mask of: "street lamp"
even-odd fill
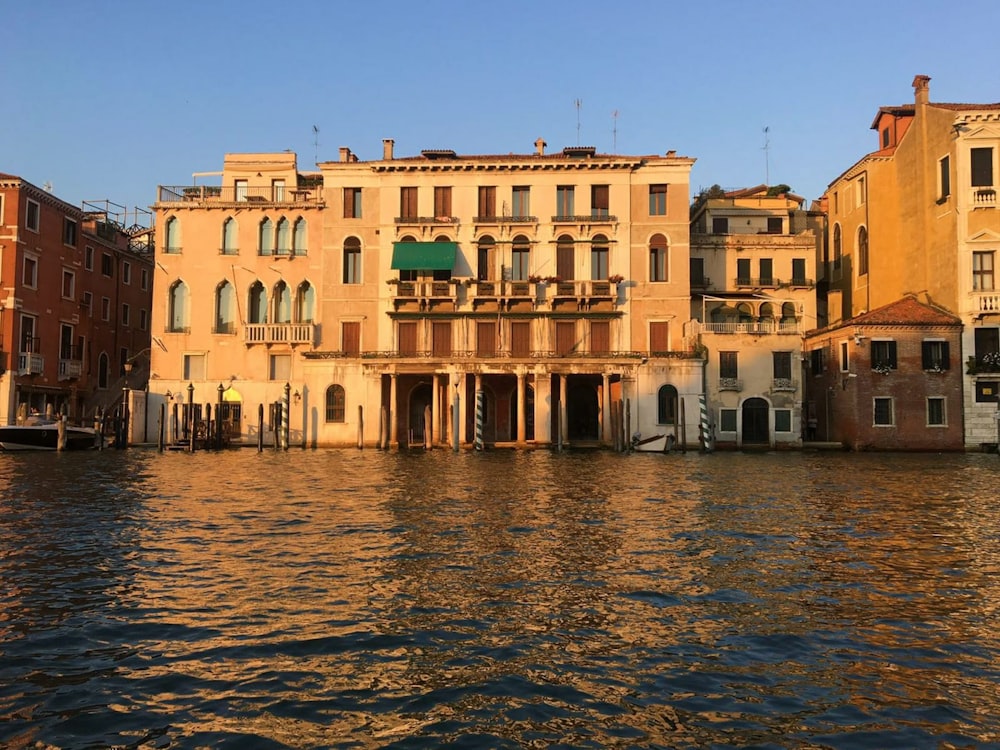
[[[124,371],[123,394],[122,420],[121,437],[121,448],[127,448],[129,439],[129,385],[128,378],[133,366],[132,362],[128,361],[123,364]]]

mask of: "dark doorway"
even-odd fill
[[[742,444],[765,445],[769,444],[769,434],[768,425],[769,407],[767,402],[760,398],[750,398],[745,401],[742,408]]]
[[[571,376],[568,386],[567,395],[568,436],[569,440],[600,440],[600,410],[598,396],[598,383],[588,382],[590,378],[581,380]]]

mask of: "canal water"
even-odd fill
[[[681,455],[499,451],[486,453],[339,451],[165,453],[137,449],[85,454],[0,454],[0,746],[11,748],[420,748],[424,747],[899,748],[1000,747],[1000,465],[996,456],[809,453]]]

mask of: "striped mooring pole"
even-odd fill
[[[288,450],[290,434],[289,433],[290,394],[291,389],[290,384],[285,382],[283,398],[281,402],[281,423],[282,427],[280,440],[282,449]]]
[[[485,392],[479,389],[476,394],[475,426],[474,449],[481,451],[484,447],[484,442],[483,438],[484,428]]]
[[[700,433],[703,449],[707,452],[711,452],[713,448],[711,430],[707,406],[706,397],[704,394],[699,394],[700,421]]]

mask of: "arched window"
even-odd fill
[[[341,423],[345,422],[346,407],[346,397],[344,387],[335,384],[328,387],[326,391],[325,406],[325,421],[328,423]]]
[[[858,276],[868,274],[869,258],[868,235],[866,227],[862,226],[858,232]]]
[[[291,322],[291,312],[292,310],[290,289],[284,280],[280,280],[275,286],[273,291],[274,297],[274,322],[280,324],[286,324]]]
[[[187,285],[182,281],[177,281],[169,288],[168,309],[169,332],[187,332],[189,327],[188,308],[189,297]]]
[[[751,306],[747,303],[744,302],[737,304],[736,309],[739,322],[744,323],[752,322],[753,318],[753,314]]]
[[[181,253],[180,234],[180,225],[179,220],[175,217],[169,217],[165,223],[164,228],[164,252],[170,254]]]
[[[665,282],[669,280],[668,275],[668,270],[667,253],[668,247],[666,237],[661,234],[655,234],[650,238],[649,247],[649,253],[650,263],[649,278],[651,282]]]
[[[108,355],[105,351],[100,353],[98,363],[98,387],[101,389],[107,389],[109,386],[109,375],[110,363]]]
[[[494,280],[496,277],[494,271],[496,259],[495,257],[496,251],[495,241],[493,237],[489,235],[485,235],[478,240],[477,255],[477,280],[482,281]]]
[[[349,237],[344,240],[343,255],[343,284],[360,284],[362,280],[361,257],[361,243],[359,239],[355,237]]]
[[[268,256],[273,254],[274,244],[274,230],[272,222],[267,217],[259,224],[259,230],[258,253],[262,256]]]
[[[657,401],[657,423],[663,425],[673,425],[677,423],[677,416],[678,394],[676,387],[669,385],[664,385],[658,390]]]
[[[523,235],[518,235],[513,239],[512,250],[512,263],[511,280],[518,281],[526,281],[529,275],[530,261],[530,243],[527,237]]]
[[[308,281],[303,281],[298,287],[296,295],[296,320],[300,323],[314,323],[315,296],[314,289]]]
[[[767,321],[774,318],[774,308],[771,302],[764,302],[759,309],[759,319],[763,321]]]
[[[575,279],[575,245],[572,237],[568,235],[562,235],[557,239],[556,254],[556,274],[558,278],[564,281],[570,281]]]
[[[291,255],[291,226],[288,220],[283,217],[278,220],[276,236],[277,236],[276,255]]]
[[[413,269],[399,269],[399,277],[400,281],[416,281],[417,277],[417,271]],[[413,236],[407,235],[398,240],[402,243],[409,243],[418,241]]]
[[[432,278],[436,281],[448,281],[452,276],[454,268],[453,269],[454,261],[451,268],[437,268],[432,270]],[[435,238],[434,242],[441,243],[452,242],[451,238],[444,235],[440,235]]]
[[[294,223],[293,242],[294,255],[299,256],[306,256],[308,251],[307,234],[307,223],[305,219],[300,218]]]
[[[214,333],[232,334],[236,331],[235,312],[235,291],[232,285],[227,281],[223,281],[216,289]]]
[[[593,238],[591,246],[591,280],[605,280],[609,278],[609,254],[608,241],[606,236],[599,234]]]
[[[833,270],[837,272],[841,271],[842,257],[842,251],[841,228],[839,224],[834,226],[833,237]]]
[[[795,304],[791,302],[786,302],[782,304],[781,315],[781,319],[783,323],[790,323],[796,321],[796,313]]]
[[[238,226],[236,220],[230,217],[225,220],[223,224],[222,239],[222,254],[229,255],[234,255],[238,254]]]
[[[267,323],[267,298],[266,291],[263,285],[260,281],[256,281],[250,286],[247,311],[248,323],[255,324]]]

